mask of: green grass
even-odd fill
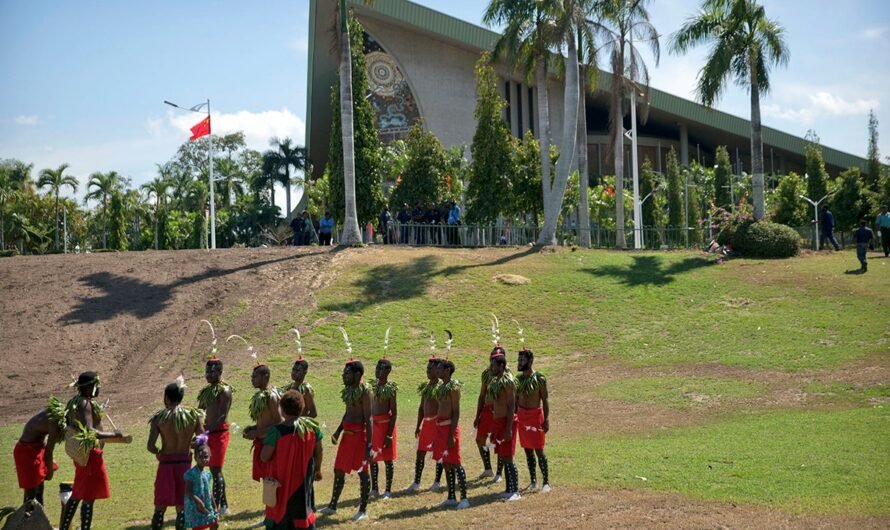
[[[612,485],[678,492],[700,499],[761,504],[794,512],[890,515],[890,447],[887,443],[890,409],[877,407],[830,412],[784,411],[746,415],[706,426],[679,429],[647,436],[579,437],[554,444],[550,452],[564,478],[585,486]]]
[[[838,403],[856,404],[861,405],[875,403],[890,403],[890,384],[885,384],[870,386],[863,386],[846,383],[830,383],[814,382],[803,387],[804,391],[826,401]]]
[[[765,385],[749,381],[730,379],[666,377],[646,377],[617,380],[597,386],[594,390],[594,394],[610,399],[667,406],[675,408],[685,408],[697,405],[722,405],[745,398],[755,397],[767,391]]]

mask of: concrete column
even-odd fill
[[[520,84],[518,86],[519,97],[518,100],[521,107],[520,138],[524,135],[525,131],[529,129],[530,117],[528,114],[527,89],[524,85]]]
[[[517,86],[516,82],[510,81],[510,97],[509,102],[511,109],[511,122],[510,126],[512,134],[515,136],[519,136],[519,131],[521,126],[519,123],[519,111],[518,107]]]
[[[680,159],[679,161],[681,165],[689,165],[689,155],[688,136],[688,132],[686,124],[681,123],[679,126],[679,131],[680,151],[679,155]]]

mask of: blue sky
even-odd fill
[[[0,0],[0,63],[4,81],[0,85],[0,158],[17,158],[35,164],[35,170],[70,163],[70,172],[84,182],[93,171],[117,170],[139,184],[155,176],[155,164],[167,161],[188,135],[187,128],[201,119],[197,114],[182,113],[162,104],[164,98],[188,107],[211,97],[215,133],[245,130],[250,147],[266,150],[270,136],[289,136],[302,144],[305,134],[308,33],[308,0],[269,0],[259,3],[229,0],[127,2],[100,0],[65,1],[55,0],[28,1]],[[771,92],[761,101],[764,124],[801,136],[812,127],[825,144],[863,157],[867,150],[867,110],[874,109],[881,124],[880,153],[890,156],[890,3],[880,0],[846,0],[842,6],[831,0],[765,0],[768,15],[784,25],[791,54],[790,66],[773,72]],[[658,68],[649,60],[652,86],[690,99],[705,49],[680,57],[668,55],[666,42]],[[669,35],[699,6],[698,0],[656,0],[650,3],[651,20],[662,35]],[[480,23],[483,2],[476,0],[419,0],[421,4],[473,23]],[[747,118],[750,111],[746,92],[731,86],[717,108]]]

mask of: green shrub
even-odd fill
[[[0,258],[5,257],[11,257],[16,256],[19,254],[17,249],[9,249],[5,250],[0,250]]]
[[[800,238],[798,233],[790,227],[775,223],[762,221],[741,223],[737,228],[731,242],[735,250],[745,257],[762,258],[785,258],[794,256],[799,253],[799,244]]]

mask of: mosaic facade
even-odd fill
[[[385,144],[405,137],[412,126],[421,121],[415,98],[404,75],[394,58],[369,34],[364,33],[364,50],[369,84],[371,93],[368,99],[375,111],[375,116],[380,140]]]

